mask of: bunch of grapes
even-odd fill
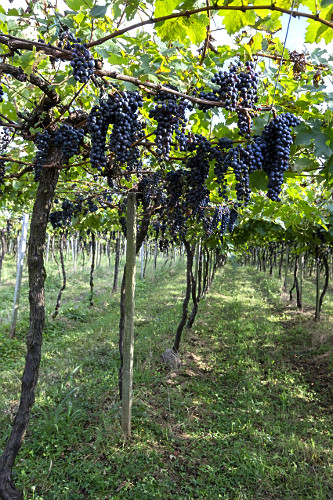
[[[35,181],[39,181],[40,179],[42,168],[46,163],[46,158],[47,160],[48,153],[52,138],[51,134],[46,130],[43,132],[37,134],[36,142],[37,150],[34,162],[34,168],[35,176],[34,174]]]
[[[257,170],[263,170],[268,174],[269,180],[267,196],[274,201],[280,201],[279,196],[284,179],[284,172],[289,168],[290,147],[293,141],[291,136],[290,127],[297,126],[300,122],[295,116],[289,113],[285,113],[277,116],[266,125],[261,135],[254,138],[255,139],[243,148],[239,145],[230,149],[228,154],[224,157],[224,163],[221,170],[222,176],[219,171],[218,180],[222,179],[224,174],[229,166],[233,170],[237,181],[236,187],[237,199],[247,204],[250,198],[249,178],[249,174]]]
[[[90,213],[94,213],[98,210],[98,206],[95,204],[91,198],[90,197],[87,201],[88,209]]]
[[[117,92],[104,99],[100,99],[99,105],[93,107],[88,117],[88,129],[91,136],[92,145],[90,155],[92,167],[97,169],[100,173],[104,170],[107,175],[106,141],[109,125],[113,125],[109,143],[109,150],[114,153],[115,162],[121,165],[127,164],[129,170],[136,168],[140,169],[141,165],[139,160],[140,152],[138,147],[132,145],[144,135],[143,132],[144,124],[138,120],[138,110],[143,104],[142,99],[139,93],[127,91]]]
[[[74,203],[68,200],[64,200],[62,203],[62,209],[54,212],[50,213],[49,220],[54,230],[58,229],[62,229],[70,225],[74,211]]]
[[[170,94],[164,91],[160,91],[154,98],[156,104],[149,114],[150,118],[154,118],[157,122],[157,128],[155,132],[156,154],[168,162],[174,132],[181,151],[185,151],[186,147],[185,127],[187,123],[186,110],[192,109],[191,103],[186,99],[177,97],[176,95]],[[167,86],[174,90],[178,90],[172,86]]]
[[[91,144],[90,159],[92,167],[100,172],[106,167],[107,161],[105,153],[106,151],[106,138],[109,124],[106,113],[107,109],[106,101],[100,100],[99,106],[93,106],[87,120],[88,130],[91,137]]]
[[[201,91],[198,96],[203,99],[214,101],[222,101],[226,110],[235,111],[237,107],[248,108],[255,108],[255,105],[258,101],[257,91],[259,83],[259,75],[254,70],[255,65],[252,61],[248,61],[244,65],[241,61],[236,64],[231,64],[228,71],[221,70],[215,73],[211,80],[215,84],[220,87],[209,92]],[[204,105],[200,105],[201,109],[206,109],[210,106]]]
[[[0,85],[0,103],[3,102],[4,91],[1,84]]]
[[[205,184],[209,171],[209,161],[205,155],[201,155],[199,151],[194,157],[188,159],[186,166],[190,169],[187,173],[186,180],[186,207],[191,208],[194,214],[204,203],[205,199],[209,198],[209,190]]]
[[[137,199],[142,202],[143,208],[146,209],[148,208],[153,200],[159,200],[162,196],[162,177],[160,172],[155,172],[151,175],[142,177],[138,185],[138,195]]]
[[[62,149],[64,163],[68,163],[69,159],[73,156],[78,153],[80,143],[82,142],[84,135],[83,129],[76,129],[66,124],[61,125],[54,135],[54,144]]]
[[[173,208],[179,201],[181,197],[183,191],[183,187],[185,174],[184,170],[179,169],[175,171],[168,171],[165,178],[166,182],[167,198],[167,205],[168,209]]]
[[[225,177],[227,173],[227,166],[225,162],[225,158],[229,149],[233,146],[233,141],[226,137],[218,139],[218,143],[216,147],[211,149],[210,156],[210,160],[215,160],[214,169],[214,173],[217,179],[218,184],[220,184],[218,190],[219,196],[223,197],[225,201],[229,200],[226,194],[226,181]]]
[[[238,201],[243,201],[245,205],[249,203],[251,191],[249,187],[249,169],[248,164],[244,155],[244,149],[239,145],[231,149],[225,158],[225,166],[229,167],[233,170],[237,182],[235,188]]]
[[[81,38],[77,38],[68,30],[62,30],[59,35],[59,47],[72,51],[73,55],[73,59],[70,63],[73,69],[73,75],[75,80],[86,84],[94,73],[95,62],[90,50],[88,50],[86,43],[80,43],[82,42]]]
[[[228,229],[231,234],[233,231],[238,217],[237,204],[235,204],[234,207],[232,207],[230,211],[230,215],[228,225]]]
[[[5,153],[7,148],[10,141],[10,136],[8,128],[4,128],[0,130],[0,156],[5,156]],[[3,182],[5,173],[5,169],[6,161],[5,159],[0,159],[0,187]]]
[[[87,48],[86,44],[75,43],[73,51],[73,59],[70,64],[73,68],[73,75],[75,80],[81,83],[87,83],[93,74],[95,65],[94,59],[91,53]]]
[[[264,161],[263,169],[267,174],[269,179],[267,196],[274,201],[280,201],[279,197],[284,179],[284,173],[289,167],[290,147],[293,141],[289,127],[296,127],[300,122],[295,116],[289,113],[285,113],[277,116],[266,125],[261,137],[262,141],[262,146]]]
[[[143,106],[142,98],[138,92],[124,91],[110,95],[107,102],[109,123],[113,125],[109,144],[109,148],[115,155],[115,160],[120,164],[124,164],[129,163],[132,169],[135,164],[135,159],[140,155],[139,148],[132,148],[132,144],[142,136],[143,123],[139,122],[137,112],[139,108]]]

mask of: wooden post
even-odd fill
[[[48,233],[47,240],[46,256],[45,260],[47,264],[49,258],[49,254],[50,242],[50,237],[51,239],[50,233]]]
[[[157,263],[158,247],[158,243],[156,238],[155,242],[154,255],[154,270],[156,269]]]
[[[23,214],[23,218],[21,234],[17,257],[17,267],[16,282],[14,296],[14,301],[13,306],[11,323],[10,330],[10,338],[14,337],[15,333],[16,325],[17,321],[19,304],[22,276],[26,246],[29,215],[27,214]]]
[[[126,254],[125,291],[125,307],[124,330],[123,359],[122,388],[122,410],[121,421],[122,429],[125,435],[130,436],[131,432],[132,400],[133,365],[134,343],[134,308],[135,286],[136,260],[136,202],[136,197],[135,193],[129,193],[127,204],[127,228],[126,233],[127,237]]]
[[[320,261],[318,249],[316,251],[316,304],[315,319],[316,321],[320,321]]]
[[[303,300],[303,278],[304,260],[304,253],[302,253],[299,257],[299,292],[300,308],[302,308]]]
[[[144,242],[143,242],[140,249],[140,255],[141,271],[141,280],[143,280],[144,276]]]
[[[287,244],[286,243],[285,261],[284,278],[283,287],[283,289],[286,293],[287,289],[287,278],[288,272],[289,254],[289,245]]]

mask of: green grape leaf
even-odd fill
[[[99,6],[97,5],[92,8],[90,12],[91,17],[96,18],[104,18],[106,14],[108,7],[112,4],[110,3],[106,3],[105,5]]]
[[[192,16],[188,18],[179,18],[165,21],[163,24],[157,23],[156,29],[159,36],[163,39],[169,40],[171,39],[178,40],[184,44],[189,45],[190,42],[197,45],[201,44],[206,35],[206,26],[208,21],[207,16],[205,14],[197,16]]]
[[[223,23],[229,35],[237,32],[246,26],[255,24],[256,18],[256,14],[250,10],[245,12],[233,11],[229,12],[221,11],[219,13],[223,18]]]
[[[155,4],[155,17],[160,17],[171,14],[174,11],[175,7],[181,2],[178,0],[157,0]]]
[[[332,154],[326,163],[326,167],[328,171],[332,176],[333,174],[333,154]]]

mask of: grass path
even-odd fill
[[[27,499],[41,500],[164,499],[296,499],[322,500],[333,498],[332,382],[329,345],[324,342],[314,342],[315,331],[327,336],[332,323],[332,315],[320,326],[315,326],[307,314],[299,315],[279,298],[279,281],[247,268],[227,268],[220,270],[207,298],[200,303],[197,320],[192,331],[186,332],[181,346],[182,368],[175,372],[166,372],[159,362],[159,356],[166,347],[171,347],[181,308],[181,297],[184,289],[183,264],[163,266],[157,274],[150,270],[147,279],[138,283],[136,309],[136,339],[133,424],[133,437],[125,444],[119,424],[119,403],[116,398],[118,361],[117,343],[118,297],[109,294],[110,277],[106,269],[99,269],[96,307],[90,311],[81,274],[71,278],[71,287],[65,296],[59,320],[47,324],[43,353],[43,360],[37,402],[28,435],[16,466],[17,481],[25,490]],[[1,384],[7,386],[0,397],[0,429],[4,441],[17,393],[17,381],[22,365],[6,345],[6,363],[2,362]],[[50,274],[48,290],[56,295],[57,277]],[[15,345],[22,352],[22,340],[19,335]]]

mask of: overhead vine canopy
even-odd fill
[[[262,1],[203,1],[110,2],[100,6],[92,1],[69,0],[58,7],[40,1],[23,8],[0,8],[1,142],[0,177],[3,204],[23,204],[29,200],[43,169],[56,168],[61,171],[58,186],[59,198],[72,213],[77,213],[83,201],[87,201],[93,213],[99,208],[116,206],[114,196],[138,184],[147,200],[154,191],[157,204],[165,205],[174,218],[168,221],[176,233],[184,224],[184,214],[203,219],[207,235],[212,231],[211,221],[223,223],[223,214],[238,211],[250,202],[251,190],[258,192],[264,185],[269,199],[279,201],[285,179],[314,173],[318,183],[329,189],[333,168],[330,79],[332,63],[324,44],[331,42],[333,35],[332,5],[328,1],[298,2],[288,0],[271,3]],[[313,52],[288,50],[292,45],[291,23],[302,23],[305,43],[321,42],[324,48],[316,47]],[[50,144],[61,150],[57,165],[47,162]],[[283,23],[288,25],[285,36],[278,36]],[[73,197],[73,186],[80,197]]]

